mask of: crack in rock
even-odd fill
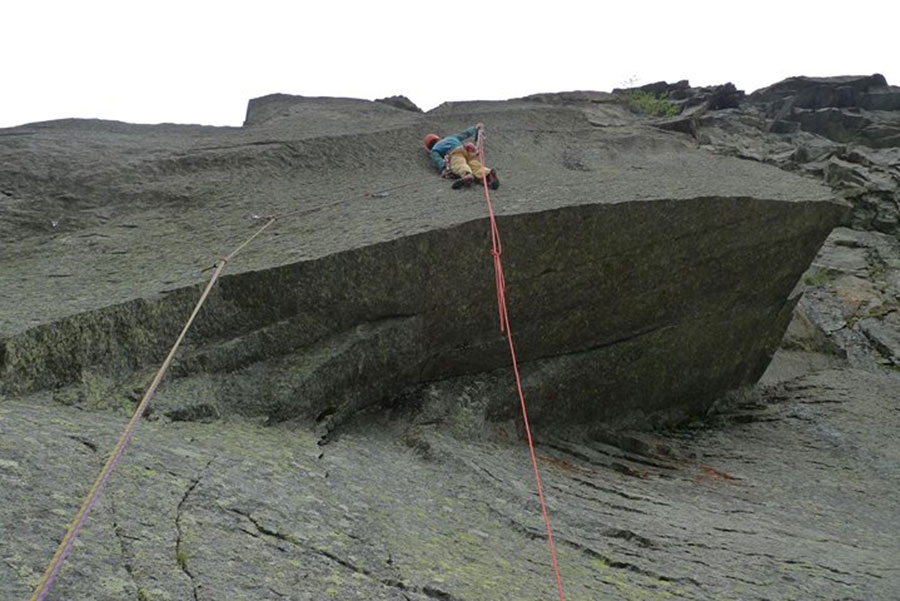
[[[77,435],[68,435],[67,437],[75,441],[82,443],[86,447],[92,451],[96,453],[98,449],[97,444],[87,438],[83,436]]]
[[[552,490],[559,492],[561,494],[567,494],[575,498],[595,503],[608,510],[614,510],[643,515],[649,515],[652,513],[647,511],[626,505],[617,504],[597,497],[592,495],[579,493],[577,490],[569,489],[568,490],[553,486]],[[603,488],[595,487],[587,482],[578,481],[579,483],[603,491]]]
[[[294,545],[304,550],[311,551],[353,572],[364,576],[389,588],[397,589],[404,598],[409,599],[404,591],[410,590],[416,592],[416,588],[407,586],[400,579],[380,578],[367,569],[356,565],[326,550],[308,545],[296,537],[273,530],[263,525],[259,519],[255,517],[249,512],[236,508],[229,508],[230,511],[245,518],[259,531],[255,534],[241,527],[241,531],[258,538],[260,534],[274,538]],[[457,598],[452,597],[436,597],[454,600]]]
[[[129,537],[126,536],[116,517],[117,513],[116,509],[115,502],[111,500],[112,527],[118,542],[120,551],[123,561],[123,567],[128,574],[137,591],[139,588],[134,573],[133,563],[134,559],[134,553],[132,552],[131,545],[128,541]],[[140,595],[138,593],[138,601],[141,601]]]
[[[631,563],[616,560],[604,555],[589,547],[564,538],[557,538],[558,545],[566,545],[594,559],[598,559],[611,568],[622,569],[657,580],[674,583],[685,583],[700,587],[700,583],[689,577],[669,577],[646,569]],[[528,527],[490,505],[489,503],[484,503],[489,511],[498,515],[506,521],[514,530],[531,539],[537,539],[546,540],[546,533]],[[629,538],[625,534],[615,538]],[[645,539],[646,542],[653,542]]]
[[[430,598],[436,599],[440,601],[463,601],[462,599],[442,590],[430,586],[426,586],[422,588],[421,592]]]
[[[182,571],[190,579],[192,590],[192,594],[194,601],[199,601],[198,591],[200,586],[196,581],[195,575],[189,569],[187,563],[188,556],[183,544],[183,538],[184,534],[181,522],[186,503],[189,497],[199,484],[203,478],[215,458],[209,460],[197,476],[191,481],[182,498],[177,505],[175,523],[177,535],[175,547],[175,558]]]

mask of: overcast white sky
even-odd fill
[[[378,98],[402,93],[426,111],[447,100],[505,99],[534,93],[581,89],[610,90],[633,78],[639,83],[689,79],[693,86],[732,82],[748,92],[793,75],[817,76],[882,73],[892,85],[900,85],[899,1],[895,0],[750,0],[688,0],[548,1],[468,1],[468,14],[447,0],[353,1],[342,0],[237,2],[196,0],[114,1],[91,0],[4,0],[0,9],[0,127],[68,117],[112,119],[138,123],[164,122],[241,125],[249,99],[276,92],[300,95]]]

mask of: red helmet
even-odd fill
[[[440,136],[433,133],[430,133],[425,136],[424,140],[424,144],[427,150],[431,150],[435,143],[436,143],[440,140]]]

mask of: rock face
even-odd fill
[[[881,75],[866,77],[792,78],[751,94],[741,108],[726,112],[705,112],[674,120],[667,127],[677,129],[687,118],[694,126],[679,129],[693,134],[701,144],[724,153],[769,163],[825,181],[854,207],[850,224],[856,229],[873,230],[895,235],[900,232],[900,162],[900,88],[887,85]]]
[[[213,423],[146,421],[90,519],[49,598],[118,601],[122,599],[407,600],[553,599],[557,595],[525,448],[516,443],[514,428],[496,429],[491,440],[478,441],[452,436],[463,423],[433,414],[405,431],[402,418],[381,412],[344,430],[340,438],[324,446],[305,429],[267,428],[234,419]],[[703,424],[661,433],[597,433],[587,437],[541,436],[538,449],[567,599],[687,599],[808,598],[893,599],[900,577],[894,559],[898,550],[895,491],[900,479],[897,446],[889,443],[898,425],[895,378],[833,367],[792,380],[762,396],[750,396]],[[125,417],[58,406],[46,394],[0,403],[0,477],[5,555],[0,565],[0,594],[5,599],[27,598],[120,429]],[[478,391],[471,388],[459,403],[472,405]]]
[[[282,217],[230,263],[55,584],[49,600],[384,599],[405,601],[554,598],[556,591],[503,338],[497,327],[488,229],[481,190],[454,191],[433,173],[420,150],[422,134],[486,122],[488,159],[504,182],[492,198],[499,215],[510,311],[567,598],[580,599],[894,598],[900,586],[895,492],[900,484],[898,341],[900,249],[896,236],[896,147],[876,147],[862,127],[845,143],[807,129],[810,111],[869,112],[888,124],[896,112],[842,104],[894,92],[875,78],[792,79],[746,97],[731,85],[701,88],[663,82],[643,91],[667,96],[682,112],[672,119],[652,119],[628,110],[615,93],[571,92],[496,103],[451,103],[424,114],[401,96],[374,102],[275,95],[251,101],[244,128],[149,126],[74,120],[0,130],[0,340],[0,526],[7,550],[0,564],[0,599],[28,596],[157,365],[199,295],[211,264],[250,236],[274,212]]]
[[[19,224],[20,247],[47,240],[38,253],[10,249],[10,260],[21,261],[3,327],[2,388],[15,393],[68,386],[90,376],[120,380],[160,360],[204,282],[202,247],[234,241],[256,222],[247,215],[283,214],[275,232],[258,241],[217,288],[196,327],[161,406],[172,412],[236,413],[309,421],[327,413],[336,422],[366,406],[430,382],[487,373],[509,365],[507,342],[497,328],[485,211],[476,192],[455,193],[429,171],[417,144],[422,131],[458,129],[485,113],[492,122],[492,161],[504,167],[504,186],[497,194],[511,313],[537,420],[571,423],[651,413],[678,416],[702,412],[726,391],[755,384],[777,348],[796,300],[790,293],[827,235],[847,211],[826,188],[767,166],[710,156],[676,136],[638,126],[612,131],[590,124],[591,111],[519,102],[448,106],[427,117],[381,103],[274,96],[251,101],[245,128],[225,131],[171,127],[160,130],[105,123],[61,123],[19,128],[5,134],[4,177],[20,215],[49,214],[43,200],[49,198],[59,233],[46,240],[37,223]],[[535,147],[533,124],[541,122],[558,131]],[[402,164],[403,180],[385,167]],[[65,167],[48,181],[52,163]],[[544,165],[536,155],[556,157]]]

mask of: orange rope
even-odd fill
[[[124,452],[125,448],[132,438],[139,420],[144,413],[161,381],[171,364],[178,349],[227,262],[268,227],[277,220],[277,216],[273,216],[250,237],[227,256],[218,261],[215,270],[189,318],[146,392],[114,448],[104,467],[94,483],[76,516],[34,591],[30,601],[42,601],[49,592],[56,577],[97,500],[108,479]]]
[[[560,601],[565,601],[565,594],[559,569],[551,525],[540,478],[540,474],[528,417],[524,394],[519,371],[506,303],[505,286],[501,256],[501,241],[490,197],[489,186],[487,179],[487,172],[483,172],[482,181],[488,209],[491,232],[492,248],[495,270],[495,281],[497,289],[498,306],[501,332],[506,332],[512,362],[526,435],[531,457],[536,485],[546,529],[551,557]],[[482,129],[477,137],[477,150],[482,166],[486,165],[484,154],[484,134]]]

